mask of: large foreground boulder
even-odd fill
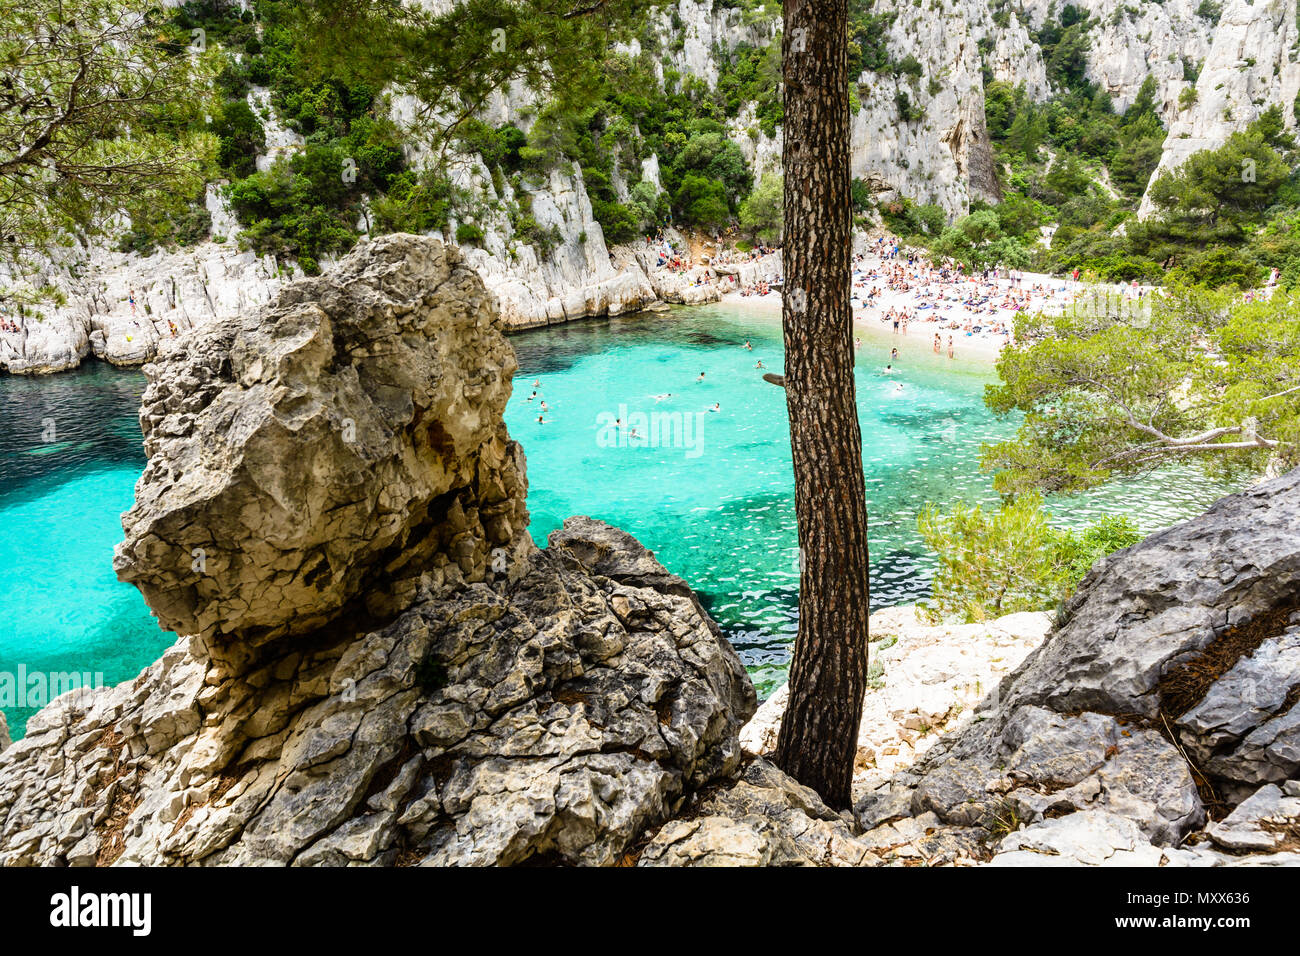
[[[476,583],[439,599],[427,585],[410,608],[383,629],[305,650],[287,648],[252,672],[231,676],[202,655],[200,641],[183,639],[134,682],[92,694],[66,695],[31,719],[27,735],[0,755],[0,864],[514,864],[529,860],[612,865],[646,829],[665,822],[690,791],[730,777],[740,763],[739,728],[755,708],[753,689],[736,655],[688,593],[627,535],[588,519],[570,519],[561,542],[528,555],[515,582]],[[593,572],[578,555],[618,550],[673,588],[665,590]]]
[[[464,580],[481,580],[495,548],[514,549],[526,524],[522,457],[501,420],[516,365],[489,294],[455,249],[430,239],[395,234],[367,243],[324,276],[291,284],[265,310],[206,326],[145,368],[149,379],[140,417],[149,464],[137,485],[135,506],[124,516],[125,539],[116,552],[118,577],[137,585],[165,629],[205,638],[214,651],[232,637],[249,646],[289,634],[310,635],[350,604],[371,613],[390,613],[408,604],[424,571],[445,569]]]

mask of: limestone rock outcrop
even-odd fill
[[[514,577],[472,584],[439,598],[427,583],[414,604],[384,628],[309,649],[282,643],[253,670],[235,675],[205,656],[197,639],[183,639],[135,681],[96,694],[63,697],[31,719],[26,737],[0,754],[0,858],[4,864],[110,864],[483,865],[543,861],[614,864],[645,829],[665,822],[686,793],[732,774],[741,760],[736,732],[754,706],[753,690],[738,659],[685,587],[628,536],[595,521],[571,520],[548,549],[524,555]]]
[[[908,768],[946,734],[967,726],[978,704],[1043,641],[1051,626],[1051,615],[1041,612],[1022,612],[982,623],[928,625],[913,605],[881,609],[871,615],[869,656],[874,677],[872,690],[866,695],[859,734],[854,781],[855,794],[864,795],[889,780],[895,772]],[[741,742],[750,753],[772,754],[788,699],[788,685],[783,685],[768,697],[742,732]]]
[[[0,370],[18,374],[45,374],[74,368],[91,356],[116,365],[138,365],[153,359],[161,349],[203,324],[253,312],[273,299],[286,282],[303,274],[292,264],[279,264],[271,257],[237,249],[233,243],[207,241],[186,249],[141,255],[117,251],[105,243],[54,249],[44,261],[17,269],[0,265],[0,282],[29,290],[56,290],[62,300],[36,302],[23,315],[5,314],[18,330],[0,330]]]
[[[662,827],[640,853],[636,865],[652,867],[679,866],[868,866],[880,863],[869,846],[856,837],[854,824],[849,814],[841,815],[828,808],[815,792],[797,783],[762,758],[754,758],[744,768],[739,780],[731,785],[702,793],[681,816]]]
[[[1211,42],[1194,86],[1194,99],[1179,102],[1180,93],[1191,84],[1179,84],[1167,93],[1165,111],[1169,132],[1152,183],[1162,172],[1175,169],[1195,152],[1221,147],[1233,132],[1244,129],[1267,108],[1281,105],[1284,122],[1294,130],[1296,122],[1293,106],[1300,91],[1300,21],[1295,0],[1227,0],[1211,35]],[[1138,214],[1145,218],[1156,210],[1147,193]]]
[[[401,608],[425,572],[473,581],[482,578],[493,550],[518,551],[526,523],[522,454],[506,433],[502,417],[516,363],[485,288],[455,250],[431,239],[393,234],[362,245],[325,276],[292,284],[266,310],[206,326],[150,364],[140,419],[149,463],[137,484],[135,505],[124,517],[125,538],[114,557],[118,576],[138,586],[165,629],[206,638],[214,648],[226,637],[256,645],[286,633],[311,634],[357,598],[371,614],[387,599]]]

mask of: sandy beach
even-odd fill
[[[1012,328],[1017,310],[1060,314],[1088,287],[1079,282],[1038,273],[1017,273],[1017,279],[951,275],[944,277],[922,260],[909,265],[905,259],[892,259],[869,255],[853,264],[853,312],[855,335],[876,345],[891,341],[902,350],[911,351],[917,348],[933,351],[935,334],[940,336],[940,353],[946,355],[951,337],[954,357],[994,361],[1012,336],[1003,332]],[[780,292],[746,295],[736,291],[725,294],[720,301],[731,307],[780,315],[782,304]],[[892,318],[898,316],[906,317],[895,332]]]
[[[854,307],[854,334],[865,343],[880,347],[898,347],[901,353],[932,350],[933,335],[937,329],[934,324],[910,324],[907,335],[893,333],[891,326],[877,319],[870,318],[867,312]],[[944,331],[954,336],[954,358],[992,363],[996,360],[1004,344],[984,335],[972,335],[969,339],[962,335],[959,344],[958,333]],[[739,310],[771,316],[779,320],[782,309],[782,301],[779,293],[773,292],[765,296],[754,295],[746,296],[733,292],[723,296],[719,303]],[[943,341],[944,355],[946,347],[946,337]]]

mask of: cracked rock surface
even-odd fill
[[[923,817],[953,829],[977,827],[1006,835],[992,851],[1000,864],[1189,865],[1289,864],[1295,848],[1296,729],[1300,716],[1297,595],[1300,591],[1300,476],[1300,469],[1221,500],[1205,513],[1098,562],[1064,611],[1064,622],[980,705],[970,725],[933,745],[917,763],[859,801],[858,818],[873,828]]]
[[[522,453],[507,435],[502,418],[516,362],[488,293],[457,250],[432,239],[398,234],[365,243],[324,276],[293,283],[263,310],[205,326],[144,369],[149,380],[140,415],[148,464],[137,485],[135,506],[122,519],[126,535],[114,558],[118,577],[139,587],[163,628],[204,638],[215,653],[232,636],[245,646],[316,631],[354,601],[390,615],[410,601],[421,571],[438,558],[469,581],[481,576],[491,548],[514,548],[526,523]]]
[[[346,642],[305,650],[295,646],[236,676],[202,655],[201,641],[183,638],[135,682],[92,694],[65,695],[31,719],[27,736],[0,754],[0,864],[510,864],[532,859],[589,864],[613,864],[646,828],[665,822],[687,792],[731,775],[740,763],[738,729],[755,707],[753,688],[735,654],[689,596],[594,572],[574,554],[626,550],[630,565],[671,586],[673,579],[626,534],[589,519],[571,519],[549,549],[528,554],[517,579],[475,583],[440,597],[425,583],[416,601],[390,624]]]

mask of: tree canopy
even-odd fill
[[[155,5],[135,0],[0,0],[0,236],[6,256],[41,247],[63,232],[94,232],[122,210],[149,204],[169,205],[200,188],[214,145],[199,121],[208,105],[202,36],[187,36],[165,26]]]
[[[998,470],[997,487],[1007,493],[1027,490],[1074,491],[1091,487],[1118,475],[1139,473],[1174,462],[1193,462],[1225,472],[1261,470],[1271,461],[1285,466],[1300,462],[1300,296],[1280,291],[1269,299],[1246,303],[1201,288],[1183,287],[1155,296],[1149,309],[1089,307],[1058,316],[1026,316],[1020,321],[1016,344],[1005,349],[998,362],[1000,384],[987,387],[986,402],[998,414],[1023,413],[1024,419],[1014,439],[985,448],[984,465]]]

